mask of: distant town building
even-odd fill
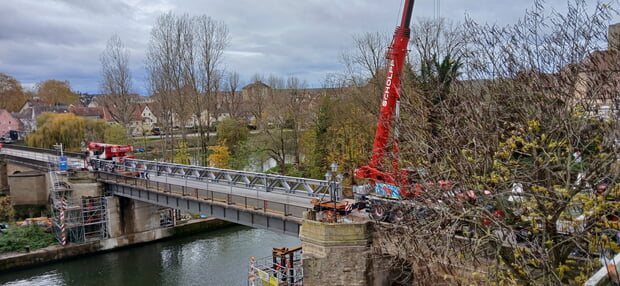
[[[21,121],[13,115],[6,110],[2,109],[1,111],[0,109],[0,137],[8,137],[10,131],[12,130],[20,132],[23,130],[23,125]]]
[[[37,97],[27,100],[26,101],[19,111],[19,112],[13,115],[19,119],[23,125],[23,132],[26,134],[36,129],[36,120],[40,114],[45,112],[62,113],[68,113],[69,111],[68,106],[50,106],[41,99]]]
[[[103,108],[99,107],[95,107],[75,106],[70,106],[68,111],[78,116],[91,119],[103,119],[104,117],[104,112]]]

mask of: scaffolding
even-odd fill
[[[107,206],[107,202],[105,197],[83,197],[79,199],[74,199],[73,190],[70,185],[66,180],[67,176],[59,176],[57,157],[50,156],[48,165],[50,182],[50,205],[52,216],[52,227],[57,240],[63,245],[103,239],[108,237],[107,227],[108,223],[106,212]]]
[[[303,285],[303,270],[301,257],[302,251],[302,246],[290,249],[286,248],[273,248],[272,256],[256,259],[253,256],[250,261],[248,280],[248,285],[253,286],[261,285],[262,286],[299,286]]]
[[[108,223],[106,212],[107,206],[107,200],[103,197],[82,197],[82,218],[84,229],[84,241],[100,240],[108,237],[107,227]]]

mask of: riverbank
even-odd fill
[[[178,237],[186,236],[202,232],[224,228],[236,224],[212,218],[205,219],[195,219],[176,226],[163,228],[137,233],[130,234],[114,238],[76,244],[70,244],[65,246],[55,245],[26,253],[6,253],[0,254],[0,273],[11,270],[27,268],[47,263],[55,262],[86,255],[111,251],[116,249]]]

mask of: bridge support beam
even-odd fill
[[[358,223],[325,223],[312,220],[304,219],[301,229],[300,237],[303,249],[303,263],[304,285],[383,285],[381,281],[375,281],[373,270],[373,262],[371,250],[372,240],[372,222]]]

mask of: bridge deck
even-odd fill
[[[240,171],[133,159],[129,159],[120,164],[114,164],[110,161],[95,160],[99,180],[105,185],[105,189],[109,195],[116,195],[195,213],[202,214],[245,225],[264,228],[291,235],[298,235],[303,213],[313,207],[310,202],[312,198],[324,196],[330,197],[329,191],[339,190],[340,186],[324,180],[320,180]],[[13,145],[6,145],[0,151],[4,158],[18,164],[22,164],[42,170],[47,170],[51,165],[58,164],[59,151]],[[63,156],[68,157],[69,167],[81,168],[85,166],[85,154],[64,152]],[[149,175],[149,179],[126,176],[106,171],[115,169],[141,172]]]
[[[295,197],[284,194],[273,194],[258,192],[236,187],[190,180],[172,179],[165,176],[157,176],[150,180],[111,173],[99,172],[99,179],[105,186],[107,194],[125,197],[150,203],[214,217],[228,221],[253,227],[258,227],[295,236],[299,235],[299,230],[304,212],[312,207],[308,200],[302,197]]]

